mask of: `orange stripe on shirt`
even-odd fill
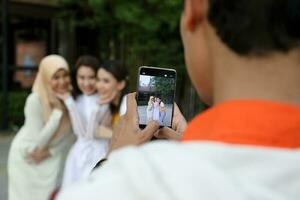
[[[194,118],[188,126],[186,131],[183,137],[183,141],[200,140],[217,141],[232,144],[254,145],[275,147],[290,148],[300,148],[300,107],[288,104],[257,100],[238,100],[236,101],[228,101],[215,106]]]

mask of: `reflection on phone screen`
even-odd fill
[[[171,76],[163,75],[159,76],[143,75],[142,74],[139,76],[138,95],[138,106],[139,120],[139,124],[146,125],[149,121],[154,120],[158,121],[160,124],[160,126],[166,126],[170,127],[172,124],[173,104],[174,100],[175,82],[175,77]]]

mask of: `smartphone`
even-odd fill
[[[139,69],[137,85],[137,100],[139,119],[139,125],[143,130],[151,120],[155,120],[159,122],[161,127],[167,126],[168,127],[172,127],[173,112],[174,106],[174,102],[176,86],[176,70],[172,69],[160,68],[155,67],[141,66]]]

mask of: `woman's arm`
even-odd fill
[[[58,109],[54,109],[51,114],[48,120],[43,128],[40,132],[39,136],[37,139],[37,146],[41,148],[44,148],[48,146],[53,136],[56,132],[60,124],[63,113],[62,111]]]
[[[68,146],[74,142],[74,136],[71,134],[66,134],[65,136],[61,138],[59,142],[49,148],[50,155],[54,156],[61,152]]]
[[[45,124],[43,114],[43,109],[41,103],[37,94],[31,94],[27,99],[24,110],[25,116],[25,126],[29,126],[33,132],[38,132],[38,134],[36,140],[36,147],[42,148],[46,148],[49,142],[54,134],[57,130],[60,124],[60,122],[62,115],[62,111],[58,109],[54,109],[50,115],[49,118]]]
[[[87,129],[87,134],[88,138],[99,138],[98,129],[99,124],[103,126],[104,127],[109,126],[107,127],[111,126],[111,115],[109,111],[108,105],[102,105],[92,112],[91,117],[88,124]],[[102,129],[105,130],[107,129]]]
[[[70,117],[73,130],[74,130],[75,135],[80,136],[85,136],[86,131],[86,127],[83,122],[81,117],[77,109],[77,107],[73,98],[71,96],[67,98],[64,102],[69,112]]]

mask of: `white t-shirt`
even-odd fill
[[[80,183],[61,191],[58,196],[57,200],[80,200],[85,199],[94,200],[98,199],[127,200],[175,200],[179,199],[188,200],[217,200],[221,199],[240,200],[298,200],[300,197],[300,150],[290,150],[274,148],[240,145],[232,145],[215,142],[190,142],[186,143],[157,141],[138,147],[129,147],[113,152],[106,163],[92,173],[89,178],[80,182]]]

